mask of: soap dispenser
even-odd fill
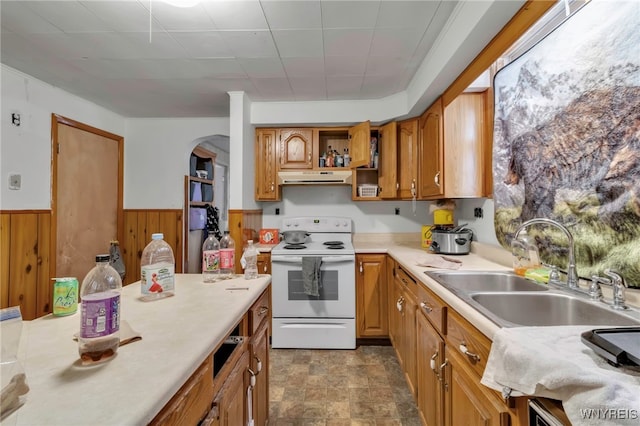
[[[514,272],[518,275],[524,276],[527,270],[540,267],[539,253],[534,239],[526,233],[524,229],[519,235],[517,239],[513,238],[511,242],[511,248]]]

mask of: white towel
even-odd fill
[[[613,367],[580,340],[582,332],[601,327],[587,326],[567,326],[563,327],[524,327],[502,328],[494,335],[491,350],[481,383],[493,389],[503,392],[505,387],[513,389],[512,396],[527,395],[546,397],[562,401],[567,416],[574,425],[640,425],[640,371],[632,367]]]
[[[420,259],[416,263],[418,266],[429,267],[440,269],[458,269],[462,266],[462,261],[454,258],[437,255],[427,255]]]

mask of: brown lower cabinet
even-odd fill
[[[195,372],[152,421],[150,425],[208,425],[245,426],[252,417],[255,425],[263,426],[268,423],[269,390],[268,386],[270,309],[270,288],[267,288],[245,314],[234,329],[203,362]],[[248,393],[252,394],[251,407],[249,407]],[[253,392],[248,392],[251,386]]]
[[[387,286],[392,292],[391,302],[386,305],[389,310],[389,335],[408,384],[415,398],[423,424],[430,426],[482,425],[487,426],[524,426],[528,424],[525,397],[503,400],[500,394],[484,386],[480,382],[490,351],[491,341],[394,260],[387,258],[387,266],[392,269]]]

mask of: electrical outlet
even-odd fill
[[[275,208],[275,215],[280,215],[280,208]]]
[[[483,216],[483,209],[479,207],[475,208],[474,209],[474,217],[477,218],[482,218]]]
[[[15,112],[11,114],[11,121],[14,126],[19,127],[21,123],[21,117],[19,113]]]
[[[21,175],[19,174],[10,174],[9,177],[9,189],[12,190],[20,190],[21,186]]]
[[[395,210],[395,215],[399,215],[400,213],[400,208],[396,207]]]

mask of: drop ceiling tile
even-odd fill
[[[387,76],[365,76],[362,84],[361,97],[365,99],[376,99],[391,95],[400,91],[396,88],[400,85],[400,81],[397,75],[391,75]]]
[[[322,27],[320,1],[312,0],[306,1],[264,1],[261,3],[269,26],[272,30],[279,29],[318,29]]]
[[[454,3],[450,0],[434,1],[381,1],[380,10],[378,16],[377,27],[382,28],[405,28],[410,27],[425,28],[431,20],[440,3],[449,2]]]
[[[3,1],[0,8],[1,14],[0,26],[3,33],[10,31],[21,34],[32,33],[50,33],[61,32],[61,30],[27,7],[26,2],[10,1]]]
[[[206,30],[214,30],[215,26],[203,6],[199,3],[191,7],[177,7],[157,0],[151,2],[151,13],[155,21],[164,29],[168,31],[178,31],[183,30],[187,31]],[[149,5],[145,1],[146,8]]]
[[[80,2],[74,1],[31,1],[26,2],[27,6],[41,17],[64,32],[91,32],[112,31],[113,29],[108,23],[102,20],[85,7]]]
[[[263,57],[278,57],[276,48],[271,35],[268,31],[258,31],[221,31],[221,34],[227,45],[232,55],[240,58]]]
[[[365,76],[371,76],[375,75],[380,76],[387,76],[402,73],[406,68],[406,63],[401,60],[393,60],[395,58],[375,56],[370,56],[367,62],[367,66]]]
[[[251,78],[286,78],[285,70],[279,58],[239,58],[238,61],[245,73]]]
[[[318,100],[322,100],[326,99],[326,83],[324,77],[290,77],[289,81],[293,90],[294,96],[297,101],[304,100],[310,100],[314,99]]]
[[[297,57],[295,58],[282,58],[282,62],[284,66],[287,76],[292,77],[307,77],[324,75],[325,69],[325,59],[316,57],[311,58],[307,57]]]
[[[375,29],[370,52],[371,55],[382,56],[386,56],[400,58],[408,58],[412,57],[423,36],[424,29],[408,27],[406,28],[379,28]]]
[[[229,57],[233,56],[220,32],[218,31],[195,31],[193,32],[169,32],[170,36],[183,47],[189,57],[194,58],[212,58]]]
[[[327,95],[328,99],[335,100],[355,99],[359,99],[363,78],[360,76],[336,76],[338,77],[327,76],[326,80],[327,90]]]
[[[292,91],[289,82],[286,78],[256,78],[251,80],[261,96],[265,99],[294,100]]]
[[[135,31],[140,32],[149,31],[149,10],[137,1],[123,1],[119,2],[117,7],[113,7],[113,1],[100,1],[92,0],[82,2],[83,6],[107,23],[116,31]]]
[[[326,56],[359,56],[368,55],[373,37],[373,29],[330,29],[323,31],[324,43],[324,51]]]
[[[136,52],[138,58],[187,58],[187,53],[184,48],[167,33],[163,32],[153,32],[151,36],[151,42],[149,39],[149,33],[143,32],[132,32],[130,33],[121,33],[124,38],[128,41]]]
[[[325,68],[328,76],[352,76],[363,75],[366,69],[367,61],[367,56],[325,56]]]
[[[95,50],[89,41],[86,34],[79,34],[56,33],[52,34],[28,34],[24,37],[40,49],[50,51],[52,55],[61,59],[61,60],[78,59],[85,57],[91,56]]]
[[[324,55],[323,44],[323,38],[322,30],[318,29],[316,30],[276,30],[272,31],[280,56],[284,58],[293,57],[321,57]]]
[[[321,3],[322,11],[322,20],[323,28],[327,29],[366,28],[375,28],[381,1],[364,1],[324,1]]]
[[[267,30],[268,26],[259,1],[254,0],[233,1],[209,1],[202,4],[214,23],[217,29],[224,30],[230,29],[243,30]]]

